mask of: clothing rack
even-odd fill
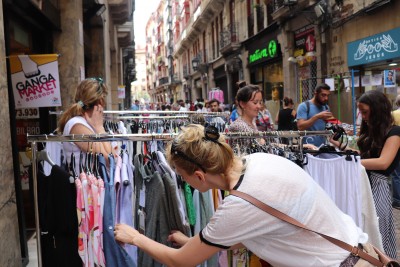
[[[171,140],[175,134],[118,134],[114,135],[106,134],[78,135],[68,135],[64,136],[58,135],[31,135],[27,134],[27,142],[31,144],[32,153],[33,193],[34,206],[36,238],[37,242],[37,248],[38,266],[42,267],[41,246],[41,235],[39,221],[38,196],[37,171],[37,158],[38,154],[37,147],[37,142],[95,142],[118,141],[124,141],[128,140],[135,141],[152,141],[156,140],[165,141]]]
[[[45,134],[39,135],[31,135],[27,134],[27,142],[31,144],[32,156],[33,190],[34,210],[36,227],[38,267],[42,267],[41,248],[41,235],[39,221],[38,196],[37,171],[37,157],[38,159],[37,143],[54,142],[97,142],[120,141],[168,141],[173,139],[177,134],[172,133],[166,134],[159,134],[154,133],[150,134],[108,134],[74,135],[76,134],[68,135],[49,135]],[[263,132],[251,133],[245,132],[227,133],[223,134],[226,139],[259,138],[284,137],[303,137],[309,135],[318,135],[329,136],[333,133],[330,131],[273,131],[271,132]],[[300,138],[300,148],[302,153],[302,143]]]
[[[103,113],[106,114],[114,114],[121,115],[128,114],[126,115],[135,114],[167,114],[171,115],[175,114],[179,115],[186,115],[184,114],[191,115],[196,114],[220,116],[229,116],[229,112],[207,112],[187,111],[155,111],[151,110],[147,111],[132,111],[126,110],[122,111],[116,110],[118,111],[112,110],[104,110]],[[60,115],[64,112],[62,111],[49,111],[49,115]]]

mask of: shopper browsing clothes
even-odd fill
[[[213,188],[225,190],[235,189],[247,193],[298,220],[312,229],[322,232],[356,246],[367,241],[368,237],[358,228],[350,217],[339,210],[330,198],[303,169],[287,159],[267,153],[257,153],[247,156],[243,159],[237,158],[223,136],[219,135],[215,128],[198,125],[189,125],[182,130],[166,149],[168,162],[183,179],[202,193]],[[146,237],[133,228],[123,224],[116,224],[114,233],[116,240],[122,243],[133,244],[166,266],[196,266],[221,250],[245,247],[264,260],[268,261],[273,266],[339,266],[342,262],[357,261],[358,257],[354,256],[319,236],[291,225],[266,213],[243,199],[230,195],[225,198],[206,227],[199,234],[189,238],[178,232],[172,233],[168,239],[182,246],[177,249],[160,244]]]
[[[57,130],[65,135],[70,135],[74,134],[79,135],[101,134],[106,133],[103,125],[104,119],[105,98],[108,93],[108,89],[101,78],[89,78],[84,80],[77,86],[74,101],[75,101],[62,115],[58,123],[58,128]],[[86,152],[90,149],[95,153],[102,153],[107,158],[109,153],[111,153],[111,146],[109,142],[99,142],[93,143],[90,148],[88,142],[78,142],[76,143],[68,142],[63,143],[63,144],[67,159],[68,162],[72,153],[79,155],[80,151]]]
[[[396,259],[396,235],[394,221],[393,219],[391,194],[388,181],[388,177],[396,168],[399,164],[400,160],[400,126],[393,125],[393,118],[391,114],[392,105],[386,96],[381,92],[376,90],[372,90],[363,94],[358,101],[358,105],[362,118],[360,134],[357,144],[360,150],[361,162],[368,172],[373,196],[379,220],[379,229],[381,233],[384,249],[387,255]]]
[[[228,131],[233,133],[238,132],[254,133],[259,131],[256,124],[256,120],[258,116],[263,104],[263,100],[262,93],[261,89],[256,85],[249,84],[239,89],[235,98],[236,106],[239,117],[233,122],[228,126]],[[235,150],[241,146],[248,150],[252,146],[256,145],[261,146],[265,144],[265,140],[260,138],[258,139],[254,139],[255,142],[251,141],[234,140],[230,143]]]
[[[325,130],[326,123],[325,121],[333,118],[333,116],[328,105],[327,105],[330,93],[330,86],[326,84],[319,84],[315,89],[313,98],[302,103],[298,106],[297,113],[297,126],[298,130],[320,131]],[[320,136],[312,136],[305,139],[306,143],[312,144],[318,147],[324,143],[324,138]]]

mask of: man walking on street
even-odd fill
[[[328,105],[327,105],[330,93],[330,86],[324,83],[316,86],[314,93],[314,97],[310,100],[303,102],[298,106],[297,115],[297,124],[298,130],[321,131],[325,130],[326,121],[333,118],[333,116]],[[309,136],[311,137],[306,137],[305,142],[306,143],[312,144],[318,147],[325,142],[323,136]]]

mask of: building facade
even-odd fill
[[[179,85],[174,87],[175,95],[185,100],[194,101],[199,98],[207,99],[208,93],[215,88],[220,88],[224,93],[224,103],[232,104],[237,91],[236,82],[243,79],[250,83],[257,84],[262,88],[268,109],[277,111],[281,106],[281,101],[285,95],[291,98],[298,104],[313,97],[313,90],[318,83],[333,81],[333,93],[330,102],[331,109],[338,118],[345,122],[352,123],[353,117],[354,98],[366,90],[375,89],[385,90],[391,100],[398,90],[371,86],[356,86],[353,96],[346,80],[352,79],[351,73],[358,73],[357,77],[361,80],[363,76],[369,76],[381,73],[386,69],[396,69],[395,63],[399,61],[399,53],[391,53],[390,58],[378,58],[355,65],[349,64],[347,53],[351,42],[372,36],[394,30],[391,34],[396,36],[399,20],[395,13],[399,8],[399,2],[384,0],[318,0],[200,0],[193,1],[183,0],[171,1],[165,5],[171,5],[172,11],[173,66],[176,77],[181,77]],[[164,88],[170,88],[167,83]],[[375,21],[380,21],[378,26]]]

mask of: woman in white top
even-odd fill
[[[178,174],[193,187],[201,192],[214,188],[225,190],[235,189],[246,193],[298,220],[312,229],[329,235],[355,246],[368,241],[368,236],[361,231],[350,217],[339,210],[322,188],[318,186],[306,172],[294,163],[282,157],[264,153],[255,153],[246,157],[246,163],[235,156],[232,149],[213,126],[189,125],[183,129],[167,148],[167,158]],[[266,213],[241,198],[232,195],[226,197],[204,229],[194,237],[189,238],[178,232],[171,234],[169,240],[182,246],[178,249],[167,247],[148,238],[129,226],[120,224],[116,225],[114,233],[116,240],[135,245],[166,266],[196,266],[221,250],[245,247],[274,266],[338,266],[349,259],[357,261],[357,257],[331,243],[318,235],[291,225]]]
[[[103,113],[105,105],[105,98],[108,93],[108,89],[101,78],[89,78],[84,80],[77,86],[75,96],[74,103],[63,113],[58,123],[58,128],[57,130],[65,135],[70,135],[74,134],[79,135],[101,134],[106,133],[103,125],[104,121]],[[91,148],[93,152],[102,153],[105,157],[112,152],[110,142],[95,142],[91,143],[85,142],[75,142],[77,143],[64,142],[63,144],[67,159],[69,163],[71,153],[78,153],[81,151],[88,152]]]

